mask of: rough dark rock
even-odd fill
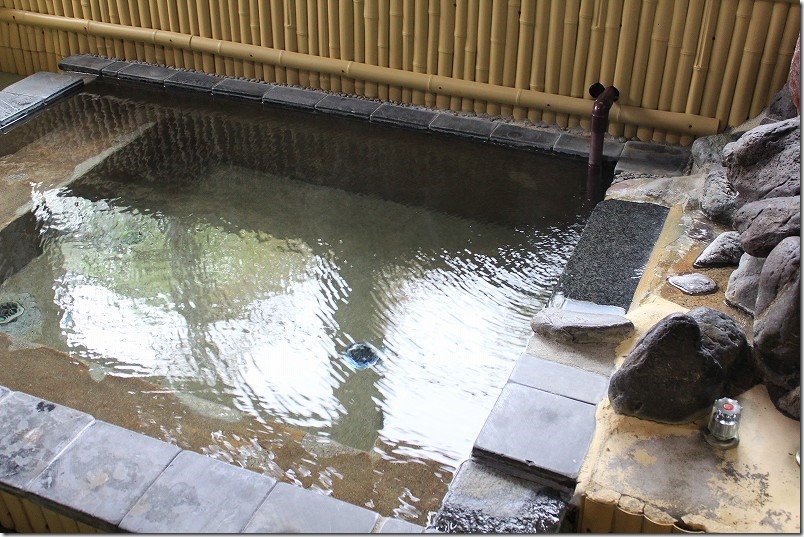
[[[799,114],[800,112],[800,94],[801,90],[800,77],[800,36],[799,36],[791,63],[789,78],[789,85],[792,101]]]
[[[733,224],[734,214],[736,211],[735,200],[737,196],[737,192],[733,187],[727,177],[726,170],[724,167],[718,165],[713,167],[707,175],[702,193],[700,197],[700,203],[702,212],[708,217],[714,221],[730,226]]]
[[[786,237],[796,236],[800,235],[800,210],[801,196],[797,196],[768,198],[746,204],[735,213],[734,227],[740,234],[740,243],[744,251],[756,257],[766,257]]]
[[[746,253],[740,259],[739,266],[730,276],[724,298],[726,303],[743,311],[753,316],[756,302],[760,275],[763,266],[765,262],[765,258],[754,257]]]
[[[714,293],[717,289],[717,283],[709,277],[700,273],[688,273],[690,274],[674,275],[667,278],[668,283],[679,289],[685,294],[694,296]]]
[[[619,342],[633,332],[634,325],[627,317],[620,315],[578,312],[557,308],[547,307],[536,313],[531,322],[531,327],[535,333],[549,338],[572,343],[590,343]]]
[[[706,247],[694,262],[693,266],[697,268],[706,268],[726,266],[737,266],[743,253],[743,249],[740,243],[740,237],[738,232],[732,231],[728,231],[720,234]]]
[[[781,121],[795,117],[798,113],[796,106],[793,101],[790,89],[790,85],[788,81],[773,98],[768,106],[767,113],[768,117]]]
[[[693,160],[693,170],[707,169],[712,166],[716,166],[721,164],[723,150],[727,144],[736,140],[743,134],[739,132],[731,132],[697,138],[693,143],[691,147],[691,152]]]
[[[711,225],[708,222],[700,220],[694,220],[687,230],[687,236],[695,240],[704,241],[708,243],[712,241],[716,236],[715,231]]]
[[[795,196],[800,194],[800,117],[796,117],[788,120],[757,127],[747,132],[737,141],[727,145],[723,152],[723,164],[727,171],[727,178],[738,193],[735,201],[738,208],[747,203],[765,198]]]
[[[800,421],[801,415],[801,387],[798,386],[791,390],[786,390],[772,385],[768,387],[768,392],[771,400],[780,412],[790,418]]]

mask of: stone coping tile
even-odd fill
[[[558,153],[588,158],[590,140],[589,136],[580,136],[564,133],[559,136],[552,150]],[[625,145],[619,142],[604,142],[602,155],[603,161],[611,163],[615,162],[619,159]]]
[[[86,73],[96,75],[101,75],[103,69],[115,63],[115,60],[102,58],[96,56],[85,54],[76,54],[65,58],[57,65],[64,71],[68,71]]]
[[[101,76],[108,77],[117,77],[120,71],[125,68],[132,64],[128,62],[120,60],[117,60],[102,68],[101,69]]]
[[[276,86],[273,90],[265,94],[262,99],[263,102],[277,104],[290,107],[308,110],[315,110],[316,105],[328,94],[321,92],[286,86]]]
[[[221,81],[220,77],[213,75],[204,73],[187,71],[176,71],[164,80],[165,85],[171,87],[185,88],[190,90],[211,93],[213,87]]]
[[[370,118],[372,122],[417,129],[428,129],[430,124],[439,114],[438,112],[419,109],[387,103],[383,103],[373,112]]]
[[[122,80],[159,85],[164,85],[165,80],[177,71],[164,67],[146,64],[136,64],[132,63],[122,69],[117,73],[117,77]],[[103,74],[106,73],[104,68]]]
[[[112,531],[145,491],[180,452],[180,448],[165,442],[106,423],[97,421],[91,425],[30,484],[29,492],[87,517],[85,521],[92,525],[105,524],[107,530]]]
[[[19,81],[6,87],[4,91],[17,94],[30,96],[44,100],[45,103],[50,103],[70,92],[83,87],[84,82],[84,78],[78,75],[69,73],[59,74],[44,71],[34,73]]]
[[[276,483],[272,478],[228,464],[194,452],[182,451],[144,493],[122,520],[119,526],[122,531],[140,533],[225,533],[240,532]]]
[[[272,85],[244,80],[227,78],[222,80],[212,88],[212,94],[258,101],[262,101],[265,95],[276,87]]]
[[[615,175],[625,171],[673,177],[683,175],[687,172],[692,157],[690,147],[668,146],[655,143],[628,141],[625,146],[615,168]]]
[[[487,140],[494,129],[496,125],[492,122],[481,118],[456,116],[451,114],[441,113],[430,123],[430,129],[434,131],[452,134],[473,139]]]
[[[517,360],[508,381],[594,405],[600,402],[606,394],[608,387],[608,377],[581,369],[524,353]]]
[[[410,533],[422,533],[425,528],[416,524],[396,518],[388,518],[383,521],[378,533],[391,533],[395,534]]]
[[[316,110],[331,113],[337,115],[360,119],[369,120],[373,112],[377,110],[381,104],[380,102],[350,97],[334,95],[327,95],[315,105]]]
[[[366,533],[371,532],[379,518],[378,514],[364,508],[285,483],[278,483],[255,513],[243,531],[247,533]]]
[[[519,475],[549,480],[560,486],[574,487],[595,428],[595,406],[590,404],[515,383],[507,383],[501,393],[475,442],[472,454],[493,464],[514,468]]]
[[[0,487],[26,491],[30,482],[46,468],[61,451],[78,437],[95,419],[90,415],[19,392],[14,392],[0,401],[0,421],[3,425],[0,429]]]
[[[559,137],[558,133],[540,130],[514,125],[499,123],[490,136],[491,141],[499,144],[529,149],[535,149],[547,151],[552,151],[555,144]]]
[[[27,95],[18,94],[4,90],[0,92],[0,127],[5,127],[19,120],[42,107],[46,103],[43,98]]]

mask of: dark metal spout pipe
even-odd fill
[[[587,188],[587,204],[590,209],[603,199],[604,195],[602,181],[602,157],[604,134],[608,127],[609,112],[613,103],[617,101],[620,94],[618,89],[613,86],[605,87],[599,83],[595,83],[589,89],[590,95],[595,98],[591,119],[591,133],[588,165]]]

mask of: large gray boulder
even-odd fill
[[[787,197],[800,195],[800,116],[788,120],[757,127],[747,132],[738,140],[725,146],[722,162],[727,171],[727,178],[738,193],[736,203],[738,208],[746,203],[772,197]]]
[[[770,253],[784,238],[800,235],[800,207],[801,199],[800,195],[785,197],[773,197],[745,204],[735,213],[734,227],[740,234],[740,243],[744,251],[756,257],[767,257]]]
[[[766,258],[754,257],[747,253],[742,255],[737,269],[733,271],[729,278],[724,298],[726,303],[743,311],[753,316],[757,297],[760,275]]]
[[[733,187],[727,177],[727,173],[724,167],[717,165],[710,170],[706,177],[700,199],[700,204],[702,212],[713,221],[730,226],[733,224],[734,216],[736,209],[735,200],[737,196],[737,192]]]
[[[691,149],[691,153],[693,161],[693,171],[707,169],[713,166],[719,166],[722,160],[722,152],[727,144],[736,140],[741,136],[742,132],[730,132],[697,138],[692,144]]]

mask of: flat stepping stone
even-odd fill
[[[524,353],[519,357],[509,378],[509,382],[513,382],[594,405],[600,402],[606,394],[609,379],[607,375],[598,374],[551,360],[539,358],[530,354]]]
[[[744,252],[740,242],[740,234],[736,231],[730,231],[719,234],[703,251],[693,263],[693,266],[697,268],[708,268],[728,266],[737,266]]]
[[[682,291],[685,294],[694,296],[710,294],[716,291],[718,287],[716,282],[706,275],[699,273],[688,273],[690,274],[674,275],[667,278],[668,283]]]
[[[389,103],[384,103],[375,110],[371,115],[371,121],[378,123],[397,126],[420,129],[428,129],[431,122],[438,116],[437,112],[396,105]]]
[[[615,168],[615,176],[623,172],[630,172],[660,176],[673,177],[685,174],[690,164],[692,158],[690,148],[671,146],[645,142],[628,141],[625,145]]]
[[[549,307],[545,307],[534,316],[531,321],[531,327],[535,333],[545,337],[562,341],[576,343],[601,343],[620,342],[634,331],[634,324],[626,316],[603,313],[595,313],[581,312]]]

